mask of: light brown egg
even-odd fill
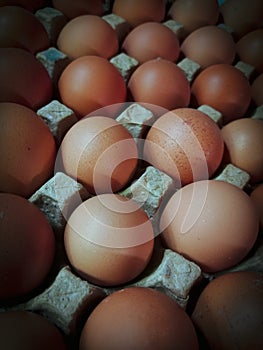
[[[104,299],[94,310],[86,322],[81,334],[80,343],[80,350],[101,350],[105,349],[110,350],[133,350],[137,349],[152,350],[170,350],[174,349],[187,350],[198,350],[198,343],[196,333],[192,323],[189,317],[186,313],[173,299],[161,292],[148,288],[131,287],[117,291]]]
[[[158,118],[149,131],[146,137],[146,141],[144,147],[144,159],[151,164],[173,178],[179,187],[191,182],[209,178],[216,170],[220,164],[222,159],[224,148],[223,139],[219,128],[212,119],[202,112],[192,108],[180,108],[169,112]]]
[[[140,25],[133,29],[126,37],[122,45],[122,50],[131,56],[135,58],[138,62],[142,63],[149,60],[160,57],[161,58],[176,62],[179,56],[179,41],[177,35],[170,29],[164,25],[160,23],[156,22],[148,22]]]
[[[249,173],[251,177],[251,182],[259,182],[263,181],[263,133],[263,121],[250,118],[241,118],[243,119],[236,120],[223,127],[221,131],[226,146],[225,148],[226,152],[225,159],[233,164]]]
[[[0,278],[1,282],[0,287],[0,299],[2,302],[15,300],[15,298],[23,297],[38,287],[44,281],[48,274],[52,265],[55,251],[55,241],[52,229],[45,216],[39,209],[27,200],[19,196],[7,193],[0,193],[0,211],[1,215],[0,226]]]
[[[36,350],[34,349],[43,350],[49,349],[66,350],[67,348],[65,338],[57,327],[41,315],[27,311],[9,311],[0,313],[0,342],[2,349],[9,350]]]
[[[214,64],[224,63],[231,64],[235,57],[236,50],[234,41],[231,35],[225,30],[216,26],[205,26],[194,31],[186,37],[181,46],[181,50],[185,56],[199,64],[201,68],[205,68]]]
[[[258,29],[248,33],[239,40],[236,45],[236,50],[239,57],[242,61],[249,64],[255,68],[258,73],[263,73],[263,59],[262,61],[263,53],[263,29]],[[262,15],[262,19],[263,21],[263,17]]]
[[[144,0],[115,0],[113,3],[112,12],[117,15],[123,18],[130,24],[134,27],[140,24],[151,21],[160,22],[164,19],[165,15],[165,7],[166,3],[165,0],[150,0],[152,1]]]
[[[0,18],[2,19],[0,22],[0,47],[16,47],[24,49],[34,54],[40,51],[44,50],[48,48],[50,44],[47,32],[41,23],[34,14],[27,10],[17,6],[4,6],[0,8]]]
[[[175,0],[171,6],[168,12],[168,16],[183,25],[184,32],[184,36],[199,28],[203,26],[212,25],[216,24],[219,17],[219,6],[217,0],[201,0],[197,1],[189,0]]]
[[[37,60],[33,54],[22,49],[18,48],[0,48],[0,102],[12,102],[21,104],[35,110],[50,102],[53,92],[52,82],[45,67]]]
[[[43,120],[32,110],[24,106],[13,103],[0,103],[0,147],[1,151],[0,172],[0,191],[14,193],[28,198],[52,176],[55,162],[56,152],[56,147],[54,138],[50,130]]]
[[[251,101],[251,88],[247,78],[245,76],[239,69],[229,64],[215,64],[204,69],[196,78],[193,83],[191,88],[192,98],[192,104],[195,106],[206,104],[220,111],[223,115],[223,123],[225,124],[233,120],[243,117],[246,112],[247,111]]]
[[[62,73],[58,82],[58,87],[61,100],[64,104],[73,110],[79,118],[83,117],[100,108],[114,104],[126,102],[126,85],[122,76],[115,66],[106,59],[98,56],[84,56],[76,59],[68,65]]]
[[[134,139],[125,127],[113,119],[101,116],[90,116],[79,121],[68,131],[63,140],[58,154],[57,159],[61,156],[64,169],[66,173],[79,181],[92,193],[104,193],[120,191],[131,179],[136,169],[138,161],[138,153],[137,146]]]
[[[59,49],[72,59],[88,55],[94,55],[106,58],[110,58],[118,52],[118,40],[117,35],[113,28],[104,20],[101,17],[93,15],[83,15],[72,19],[62,28],[57,40],[57,45]]]
[[[214,350],[232,350],[235,348],[241,350],[253,349],[258,350],[262,349],[263,345],[263,340],[262,336],[263,328],[263,318],[262,314],[263,304],[263,274],[251,271],[241,271],[237,272],[227,273],[214,279],[205,287],[198,300],[192,315],[192,319],[197,327],[204,335],[209,345],[209,349]]]
[[[143,103],[147,103],[160,106],[169,110],[182,107],[187,107],[190,101],[190,85],[183,71],[173,62],[163,59],[158,58],[145,62],[138,67],[131,76],[128,83],[128,92],[130,100]]]
[[[154,237],[152,225],[147,215],[136,202],[116,194],[109,193],[95,196],[87,200],[77,207],[70,217],[65,229],[64,238],[66,252],[70,262],[77,273],[85,279],[101,286],[112,286],[121,285],[132,280],[140,274],[146,267],[152,255],[154,242]]]
[[[259,224],[258,216],[250,197],[238,187],[226,182],[214,180],[204,180],[195,182],[185,186],[177,191],[171,198],[164,210],[160,222],[160,229],[163,241],[166,246],[198,264],[204,272],[212,273],[218,271],[224,270],[233,266],[240,262],[249,252],[252,248],[258,236]]]

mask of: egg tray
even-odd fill
[[[159,290],[173,298],[190,314],[196,298],[207,283],[218,275],[231,271],[253,270],[263,272],[263,255],[262,232],[259,233],[259,237],[254,247],[246,258],[239,264],[227,270],[214,274],[204,274],[198,265],[172,250],[163,247],[159,235],[155,239],[154,251],[152,258],[147,267],[140,276],[128,284],[115,287],[105,288],[95,285],[79,277],[70,265],[65,252],[63,238],[66,219],[79,204],[91,196],[82,185],[72,178],[62,172],[58,172],[30,197],[29,201],[33,203],[43,211],[52,227],[56,238],[56,252],[53,266],[46,280],[36,289],[24,298],[14,303],[0,307],[0,312],[8,310],[28,310],[42,315],[48,319],[62,331],[68,340],[69,349],[78,348],[78,341],[81,330],[86,319],[95,306],[108,295],[122,288],[137,286],[153,288]],[[155,228],[162,208],[175,191],[173,180],[167,175],[159,170],[141,161],[132,182],[126,189],[122,190],[120,194],[139,203],[145,211]],[[61,103],[59,99],[55,99],[47,105],[38,110],[37,114],[46,122],[55,138],[58,148],[67,131],[77,120],[73,111]],[[149,110],[137,103],[132,103],[115,119],[125,126],[135,139],[142,137],[153,117]],[[58,79],[61,73],[70,62],[69,58],[54,46],[44,51],[37,53],[36,57],[41,61],[46,68],[56,89]],[[230,182],[247,192],[251,192],[250,175],[232,164],[223,164],[213,179]],[[36,15],[44,25],[50,37],[51,43],[55,44],[57,36],[65,22],[64,14],[50,7],[36,11]],[[137,61],[124,53],[120,53],[110,60],[119,70],[126,82],[138,65]],[[185,73],[188,80],[192,81],[199,71],[200,65],[184,57],[177,64]],[[109,12],[110,2],[105,1],[105,18],[119,33],[123,33],[126,24],[123,19]],[[221,125],[222,119],[222,114],[209,106],[201,106],[197,108],[210,116],[215,122]],[[256,73],[253,67],[238,60],[235,65],[250,79]],[[252,118],[263,119],[263,106],[256,108],[252,104],[249,111]],[[164,23],[175,31],[179,37],[183,27],[174,21],[169,20]]]

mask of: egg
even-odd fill
[[[241,118],[243,119],[236,120],[224,126],[221,131],[226,147],[226,152],[225,159],[233,164],[249,173],[251,177],[251,182],[258,182],[263,181],[263,137],[262,139],[263,131],[263,121],[250,118]]]
[[[61,102],[70,108],[74,110],[78,117],[83,117],[100,108],[114,104],[126,102],[126,85],[122,76],[115,66],[106,59],[98,56],[89,55],[77,58],[66,67],[59,78],[58,86]]]
[[[134,58],[140,63],[142,63],[152,59],[160,57],[171,61],[176,62],[179,56],[179,41],[177,35],[170,29],[166,26],[161,23],[155,22],[149,22],[136,26],[126,37],[122,45],[122,50]]]
[[[217,23],[219,16],[219,6],[217,0],[201,0],[197,1],[187,0],[175,0],[172,4],[168,12],[168,17],[183,25],[184,37],[195,30],[203,26],[209,25],[213,25]]]
[[[103,14],[103,1],[101,0],[94,0],[90,1],[82,0],[76,0],[73,2],[70,0],[52,0],[52,4],[54,8],[62,12],[66,17],[70,19],[83,15],[88,14],[100,16]]]
[[[262,60],[263,54],[263,29],[258,29],[248,33],[239,40],[236,45],[236,50],[239,57],[242,61],[254,67],[258,73],[263,73],[263,64]],[[263,15],[262,17],[262,22],[263,20]]]
[[[229,64],[215,64],[204,69],[196,78],[193,83],[191,88],[192,100],[192,105],[197,106],[205,104],[210,106],[221,112],[223,115],[223,123],[225,124],[233,120],[243,117],[247,111],[251,101],[251,88],[249,82],[243,73],[237,68]]]
[[[173,62],[163,59],[158,58],[145,62],[138,67],[131,76],[128,83],[128,93],[130,100],[137,102],[153,104],[160,106],[169,110],[182,107],[187,107],[190,101],[190,85],[183,71]]]
[[[165,15],[165,11],[166,1],[164,0],[150,0],[152,1],[144,0],[114,0],[112,10],[113,13],[125,19],[130,25],[134,27],[140,24],[151,21],[160,22],[164,19]]]
[[[261,73],[253,82],[251,85],[251,89],[252,99],[253,101],[256,105],[257,106],[263,105],[263,73]]]
[[[100,350],[104,349],[111,350],[118,350],[122,349],[131,350],[137,349],[152,350],[157,350],[161,349],[166,350],[178,349],[183,350],[198,350],[198,343],[196,333],[192,323],[189,317],[186,313],[173,299],[161,292],[153,289],[148,288],[130,287],[116,292],[107,297],[96,307],[87,320],[82,331],[80,341],[80,350]]]
[[[87,188],[90,193],[95,193],[116,192],[122,189],[131,179],[136,169],[138,161],[138,153],[137,146],[133,138],[126,128],[116,121],[108,117],[100,116],[91,116],[86,118],[82,119],[72,126],[63,139],[60,150],[57,156],[57,163],[56,168],[59,172],[60,161],[59,163],[60,156],[63,163],[61,167],[66,173],[80,182]]]
[[[0,18],[3,18],[0,22],[0,47],[16,47],[25,49],[34,54],[40,51],[42,51],[48,48],[50,44],[49,38],[47,33],[44,27],[34,14],[27,10],[17,6],[4,6],[0,8]]]
[[[192,60],[196,62],[200,65],[202,69],[212,65],[222,63],[231,64],[234,60],[236,52],[235,43],[231,35],[225,30],[216,26],[204,26],[190,33],[183,42],[181,46],[181,50],[185,56]]]
[[[263,229],[263,183],[257,185],[252,191],[250,195],[251,198],[256,207],[260,220],[261,226]]]
[[[19,6],[28,10],[32,12],[34,12],[39,9],[44,7],[46,2],[46,0],[0,0],[0,6],[8,6],[10,5],[15,6]]]
[[[253,0],[253,7],[250,0],[227,0],[221,5],[220,9],[220,13],[222,16],[222,21],[228,26],[232,29],[234,38],[237,40],[249,32],[258,28],[262,27],[263,13],[263,4],[262,0]]]
[[[146,137],[146,141],[144,147],[144,159],[149,163],[172,177],[178,187],[197,180],[209,178],[216,170],[220,164],[222,159],[224,148],[223,139],[219,128],[212,119],[202,112],[192,108],[178,108],[163,115],[157,119],[150,129]]]
[[[1,151],[0,162],[0,191],[13,193],[28,198],[52,176],[55,162],[56,152],[56,147],[54,138],[49,128],[39,116],[32,110],[24,106],[13,103],[0,103],[0,147]]]
[[[34,349],[44,350],[48,349],[53,350],[66,350],[67,348],[64,336],[62,334],[55,325],[41,315],[27,311],[8,311],[0,313],[0,340],[1,348],[7,350],[36,350]]]
[[[93,15],[84,15],[73,18],[62,28],[57,40],[57,47],[70,58],[73,59],[83,56],[90,55],[97,55],[106,58],[110,58],[118,52],[118,38],[114,29],[104,20],[101,17]]]
[[[212,273],[229,268],[239,263],[249,252],[252,248],[258,236],[259,224],[258,216],[250,197],[246,193],[236,186],[226,182],[215,180],[202,180],[187,185],[177,191],[171,198],[164,209],[160,222],[160,230],[165,246],[175,251],[198,264],[204,272]]]
[[[263,343],[262,333],[263,329],[263,318],[262,314],[263,304],[263,274],[251,271],[242,271],[238,272],[227,273],[216,278],[209,283],[202,292],[198,300],[192,315],[192,320],[204,335],[211,350],[231,350],[235,348],[242,350],[252,349],[257,350],[262,349]]]
[[[0,298],[1,302],[14,301],[18,298],[23,297],[38,287],[46,278],[52,266],[55,250],[55,241],[52,229],[44,214],[35,206],[26,199],[16,195],[7,193],[0,193],[0,211],[1,215],[0,224],[0,278],[1,282],[0,287]],[[3,345],[0,340],[1,347]]]
[[[66,226],[64,234],[64,240],[66,252],[69,260],[75,271],[83,278],[92,283],[102,286],[115,286],[124,284],[132,280],[140,274],[146,267],[149,262],[152,255],[154,242],[154,237],[152,225],[147,215],[134,200],[128,199],[117,194],[108,193],[92,197],[81,204],[77,207],[70,217]]]
[[[37,60],[33,54],[22,49],[18,48],[0,48],[0,102],[12,102],[21,104],[35,110],[50,102],[53,93],[52,82],[47,71],[41,63]]]

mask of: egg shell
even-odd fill
[[[35,12],[37,9],[42,8],[45,6],[46,0],[0,0],[0,6],[19,6],[28,10],[31,12]]]
[[[198,63],[201,67],[203,69],[214,64],[224,63],[229,64],[233,62],[235,57],[236,51],[235,43],[231,35],[225,30],[216,26],[204,26],[194,31],[188,35],[181,45],[181,50],[185,56],[194,61]]]
[[[251,349],[258,350],[262,349],[263,343],[262,333],[263,331],[263,318],[262,314],[263,304],[263,274],[250,271],[237,272],[227,273],[212,280],[205,288],[202,292],[198,300],[192,315],[192,319],[197,327],[203,333],[209,344],[209,349],[214,350],[228,350],[236,348],[243,350]]]
[[[115,0],[112,8],[112,12],[117,15],[124,18],[126,21],[134,27],[140,24],[151,21],[160,22],[164,19],[165,15],[165,7],[166,3],[165,0],[150,0],[152,1],[144,0]]]
[[[113,119],[101,116],[93,116],[79,120],[69,131],[65,136],[61,145],[60,152],[58,153],[56,170],[60,171],[64,169],[66,173],[79,181],[87,188],[89,192],[94,194],[110,192],[117,192],[127,184],[131,179],[136,169],[138,161],[138,153],[137,146],[133,138],[126,128]],[[60,155],[62,160],[61,169],[59,169],[60,163],[59,164]]]
[[[104,194],[90,198],[77,207],[70,217],[65,229],[64,238],[66,252],[70,262],[77,273],[90,282],[103,286],[108,286],[121,285],[130,281],[139,275],[146,267],[152,255],[154,242],[154,237],[152,225],[146,214],[137,203],[119,195],[109,194]]]
[[[225,124],[233,120],[243,117],[247,111],[251,101],[251,87],[245,75],[237,68],[229,64],[215,64],[204,69],[196,78],[193,83],[191,88],[192,100],[191,102],[193,106],[199,106],[205,104],[210,106],[221,112],[223,115],[223,123]]]
[[[263,29],[258,29],[248,33],[239,40],[236,45],[236,49],[237,53],[239,56],[240,60],[241,60],[249,64],[255,68],[258,73],[263,73],[263,59],[262,61],[263,53]],[[262,19],[263,21],[263,17],[262,15]]]
[[[104,20],[101,17],[93,15],[83,15],[74,18],[67,23],[62,29],[57,40],[57,47],[70,58],[73,59],[83,56],[90,55],[97,55],[106,58],[110,58],[118,52],[119,46],[117,34],[111,26]]]
[[[263,121],[250,118],[243,118],[231,122],[223,127],[221,131],[225,144],[225,155],[224,157],[226,162],[230,161],[234,165],[246,171],[250,174],[252,183],[261,182],[263,178]]]
[[[125,349],[130,350],[139,349],[150,350],[171,350],[177,348],[182,350],[186,350],[190,349],[194,350],[198,349],[198,343],[196,334],[192,323],[189,317],[183,309],[173,300],[162,292],[147,288],[132,287],[117,291],[104,299],[94,310],[86,322],[82,331],[80,341],[80,350],[91,350],[95,349],[100,350],[104,349],[113,350]]]
[[[73,2],[70,0],[52,0],[52,4],[54,8],[62,12],[67,18],[71,19],[82,15],[89,14],[100,16],[102,15],[103,11],[103,1],[101,0],[94,0],[90,1],[82,0],[76,0]]]
[[[0,47],[15,47],[22,48],[34,54],[45,49],[47,49],[50,44],[49,38],[47,33],[41,22],[36,18],[36,16],[29,11],[20,7],[16,6],[4,6],[0,8]]]
[[[144,159],[151,164],[173,178],[179,187],[188,183],[199,180],[209,178],[216,170],[220,164],[222,159],[224,148],[223,138],[220,133],[220,129],[212,119],[202,112],[192,108],[181,108],[170,111],[158,118],[149,131],[147,135],[144,147]]]
[[[216,24],[219,17],[219,6],[217,0],[201,0],[197,1],[187,0],[175,0],[172,4],[168,12],[168,17],[170,17],[179,23],[183,25],[184,36],[186,36],[190,33],[199,28],[203,26]]]
[[[258,106],[259,106],[263,105],[263,73],[262,73],[255,79],[251,85],[252,97],[253,102]]]
[[[226,182],[215,180],[202,180],[185,186],[176,192],[171,198],[164,210],[161,217],[160,224],[160,230],[165,246],[177,252],[200,266],[204,272],[212,273],[218,271],[224,270],[233,266],[240,262],[249,252],[252,248],[258,236],[259,224],[258,216],[250,197],[244,192],[236,186]]]
[[[49,349],[66,350],[67,348],[64,336],[62,334],[52,323],[42,316],[28,311],[8,311],[0,313],[0,339],[1,347],[6,350],[32,350],[36,349],[43,350]]]
[[[190,85],[183,71],[173,62],[163,59],[158,58],[145,62],[138,67],[131,76],[128,82],[128,89],[129,99],[130,99],[139,103],[147,103],[157,105],[168,109],[169,110],[182,107],[187,107],[190,101]]]
[[[0,290],[0,298],[1,302],[17,302],[18,299],[25,296],[42,284],[49,272],[53,262],[55,250],[55,241],[52,229],[45,216],[39,209],[27,200],[19,196],[7,193],[0,193],[0,211],[1,215],[0,226],[0,277],[1,281]]]
[[[250,195],[251,198],[256,207],[256,209],[258,213],[260,219],[261,227],[263,227],[263,183],[260,184],[254,188]]]
[[[179,41],[177,35],[170,29],[166,26],[161,23],[155,22],[149,22],[136,26],[126,37],[122,45],[122,50],[134,58],[139,62],[142,63],[149,60],[160,57],[171,61],[176,62],[179,56]]]
[[[0,147],[1,151],[0,172],[0,191],[12,193],[28,198],[51,177],[55,163],[56,151],[56,147],[54,138],[50,130],[43,120],[32,110],[24,106],[13,103],[0,103]]]
[[[62,73],[58,82],[58,86],[61,102],[73,110],[79,118],[83,117],[100,108],[114,104],[126,102],[126,85],[124,79],[121,74],[114,65],[104,58],[98,56],[90,55],[88,56],[79,57],[69,64]]]

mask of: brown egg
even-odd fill
[[[209,349],[214,350],[234,350],[232,349],[246,350],[250,349],[259,350],[263,348],[263,339],[262,335],[263,329],[263,318],[262,314],[263,306],[263,274],[250,271],[242,271],[229,273],[216,278],[209,283],[200,295],[193,313],[192,318],[196,325],[204,335],[209,345]]]
[[[166,0],[150,0],[152,1],[144,0],[114,0],[113,5],[112,12],[117,15],[123,18],[130,24],[134,27],[145,22],[153,21],[157,22],[161,22],[165,16],[165,12]]]
[[[237,53],[242,61],[251,65],[260,73],[263,73],[263,59],[262,61],[263,53],[263,29],[258,29],[253,31],[252,31],[247,34],[244,36],[237,42],[236,47]],[[262,17],[262,22],[263,20],[263,15]]]
[[[52,4],[54,8],[60,11],[67,17],[70,19],[83,15],[88,14],[100,16],[103,14],[103,1],[101,0],[94,0],[90,1],[82,0],[52,0]]]
[[[250,196],[256,207],[256,209],[258,212],[258,213],[260,220],[261,226],[263,229],[263,183],[260,184],[254,188]]]
[[[138,158],[137,146],[133,138],[126,128],[113,119],[107,117],[91,116],[90,117],[82,119],[74,125],[67,133],[64,138],[60,149],[63,165],[66,173],[79,181],[92,193],[116,192],[123,188],[131,179],[137,166]],[[59,158],[60,154],[56,157]]]
[[[144,147],[144,159],[157,168],[163,171],[174,179],[179,187],[188,183],[202,179],[207,179],[215,172],[221,162],[223,154],[224,146],[223,139],[219,128],[212,119],[202,112],[191,108],[181,108],[169,112],[158,118],[149,131],[147,135]]]
[[[192,323],[189,317],[186,313],[173,299],[161,292],[153,289],[148,288],[130,287],[116,292],[107,297],[96,307],[87,320],[82,331],[80,341],[80,350],[124,350],[132,350],[136,349],[153,350],[170,350],[174,349],[187,350],[198,350],[198,343],[196,333]]]
[[[137,102],[148,103],[160,106],[168,109],[169,110],[182,107],[187,107],[190,101],[190,85],[183,71],[173,62],[160,58],[148,61],[140,65],[131,76],[128,83],[128,91],[130,95],[130,99]]]
[[[242,72],[237,68],[228,64],[216,64],[204,69],[193,82],[191,91],[192,93],[192,101],[194,106],[205,104],[209,105],[219,111],[223,114],[223,121],[225,124],[235,119],[243,117],[249,106],[251,99],[251,90],[249,82]]]
[[[14,103],[0,103],[0,142],[1,156],[0,167],[0,192],[9,192],[26,197],[30,197],[33,193],[51,177],[55,161],[56,149],[54,138],[49,129],[42,119],[34,112],[28,108]]]
[[[259,221],[255,208],[249,196],[239,188],[229,183],[215,180],[203,180],[187,185],[176,192],[171,198],[163,212],[160,223],[160,228],[163,240],[166,246],[198,264],[204,272],[209,272],[211,273],[229,268],[237,264],[246,256],[253,246],[258,235]]]
[[[0,0],[0,6],[8,6],[10,5],[15,6],[19,6],[24,8],[32,12],[34,12],[39,9],[45,7],[46,1],[47,0]]]
[[[74,60],[68,65],[63,72],[58,82],[58,86],[61,99],[63,103],[75,111],[75,112],[79,117],[83,117],[96,110],[105,106],[126,102],[126,87],[125,82],[122,76],[115,66],[106,59],[102,57],[94,56],[84,56]]]
[[[252,95],[252,99],[254,103],[258,106],[263,105],[263,73],[262,73],[254,80],[251,86]]]
[[[138,61],[142,63],[149,60],[160,57],[168,60],[176,62],[178,58],[179,54],[179,41],[176,34],[170,29],[166,26],[160,23],[156,22],[147,22],[139,25],[130,32],[126,37],[123,43],[122,48],[124,52],[133,57]]]
[[[234,41],[232,37],[227,31],[216,26],[205,26],[194,31],[186,37],[181,46],[181,50],[185,56],[192,60],[196,62],[203,68],[216,64],[223,63],[231,64],[235,57],[235,45]]]
[[[101,17],[93,15],[82,15],[70,20],[62,29],[58,37],[57,44],[59,49],[72,59],[88,55],[94,55],[106,58],[110,58],[118,52],[118,39],[115,30],[104,20]]]
[[[183,25],[184,32],[184,36],[199,28],[203,26],[212,25],[216,24],[219,17],[219,6],[217,0],[201,0],[197,1],[187,0],[175,0],[171,6],[168,12],[168,16],[173,19],[177,22]]]
[[[53,262],[55,247],[55,241],[52,229],[45,216],[39,209],[27,200],[19,196],[7,193],[0,193],[0,211],[1,215],[0,226],[0,278],[1,282],[0,287],[0,301],[14,300],[29,293],[41,284],[47,276]]]
[[[78,274],[92,283],[102,286],[108,286],[121,285],[132,280],[140,274],[146,267],[152,255],[154,242],[154,237],[152,225],[147,215],[136,202],[116,194],[110,193],[92,197],[77,207],[70,217],[65,229],[64,238],[66,252],[70,262]]]
[[[36,110],[51,101],[52,95],[52,83],[47,71],[41,63],[37,60],[33,54],[19,48],[0,48],[0,102],[12,102],[21,104],[35,110]]]
[[[251,177],[251,182],[258,182],[263,181],[263,133],[263,121],[249,118],[243,118],[232,122],[222,128],[221,132],[226,146],[226,158],[233,164],[249,173]]]
[[[263,4],[262,0],[253,0],[253,7],[250,0],[227,0],[222,4],[220,8],[220,12],[223,18],[223,22],[227,25],[233,30],[233,34],[236,39],[240,38],[245,35],[245,34],[262,26],[263,14]]]
[[[16,47],[24,49],[34,54],[38,52],[48,48],[50,44],[47,32],[41,23],[34,14],[27,10],[17,6],[4,6],[0,8],[0,17],[5,19],[0,21],[0,47]]]
[[[0,313],[0,340],[1,348],[7,350],[44,350],[48,349],[53,350],[66,350],[67,348],[64,337],[57,327],[41,315],[27,311],[7,311]]]

